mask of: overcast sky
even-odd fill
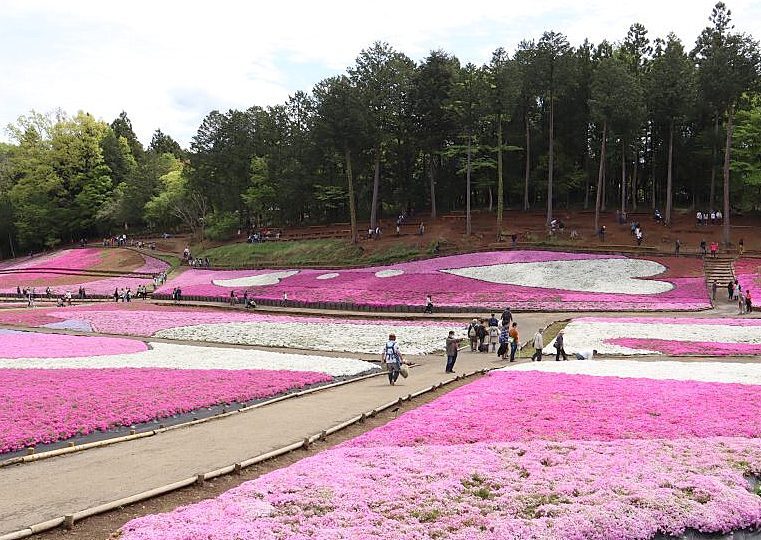
[[[442,49],[457,56],[462,62],[487,63],[494,48],[502,46],[511,52],[521,39],[538,39],[546,29],[564,32],[573,46],[588,38],[593,42],[622,40],[632,22],[644,23],[651,39],[674,31],[690,50],[698,34],[706,25],[715,0],[641,0],[631,1],[493,0],[389,0],[378,2],[324,0],[320,2],[296,0],[273,2],[134,0],[125,3],[99,0],[0,0],[0,127],[33,109],[43,113],[59,108],[71,114],[81,109],[109,122],[125,109],[139,138],[146,144],[157,127],[187,146],[204,116],[210,111],[280,104],[297,90],[309,91],[318,80],[346,71],[360,51],[380,39],[419,62],[431,49]],[[761,38],[761,2],[757,0],[728,0],[736,29]]]

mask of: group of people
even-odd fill
[[[711,210],[710,212],[706,211],[697,211],[696,216],[696,222],[697,226],[705,226],[709,224],[721,224],[723,219],[722,211],[717,211]]]
[[[249,291],[245,290],[242,296],[239,298],[237,293],[235,290],[231,290],[229,297],[229,301],[230,305],[234,307],[237,303],[242,303],[245,308],[256,308],[257,306],[253,298],[249,296]]]
[[[737,280],[727,282],[726,288],[728,296],[728,301],[738,301],[738,314],[753,313],[752,295],[750,289],[743,290],[742,285]],[[718,286],[715,280],[712,285],[712,297],[715,301]]]
[[[471,352],[494,352],[505,361],[514,362],[517,351],[521,349],[520,335],[517,322],[513,320],[513,314],[508,306],[498,320],[494,313],[487,319],[473,319],[466,329]],[[404,365],[409,365],[404,359],[395,334],[391,333],[381,352],[381,358],[386,368],[389,384],[395,385],[400,375],[406,376]],[[464,338],[457,337],[454,330],[450,330],[445,340],[446,361],[445,373],[453,373],[461,343]],[[535,334],[532,343],[534,351],[530,361],[543,361],[544,329],[540,327]],[[564,331],[560,330],[553,343],[556,361],[568,360],[568,355],[565,350],[565,338]],[[592,360],[598,351],[592,348],[591,350],[578,350],[573,355],[577,360]]]
[[[634,237],[637,244],[639,247],[642,243],[643,239],[643,231],[641,226],[639,222],[632,222],[630,226],[632,236]]]

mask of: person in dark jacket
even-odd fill
[[[568,360],[567,355],[564,349],[564,331],[560,330],[558,334],[554,343],[554,347],[556,348],[556,356],[555,360],[559,361],[561,355],[563,356],[563,360]]]

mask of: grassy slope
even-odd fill
[[[215,266],[241,267],[262,265],[281,266],[334,266],[380,264],[406,260],[422,254],[420,249],[403,245],[395,246],[385,250],[366,255],[361,248],[342,240],[325,239],[283,242],[267,242],[260,244],[237,243],[225,245],[203,251],[197,256],[209,258]]]

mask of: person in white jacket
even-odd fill
[[[543,336],[543,329],[541,328],[537,330],[537,331],[534,337],[534,344],[535,352],[530,359],[533,361],[542,361],[542,351],[544,347]]]

